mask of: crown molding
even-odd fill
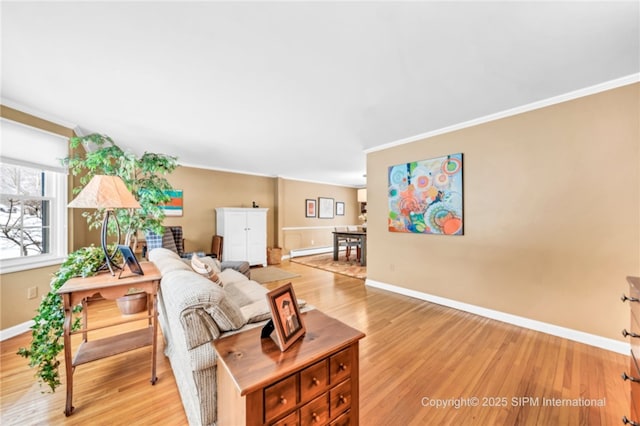
[[[640,80],[640,73],[636,73],[630,75],[598,84],[543,100],[510,109],[439,129],[431,131],[377,146],[364,150],[366,154],[379,151],[406,144],[471,127],[539,109],[587,96],[614,89],[639,82]]]
[[[7,107],[14,109],[23,113],[31,115],[40,119],[45,120],[63,127],[74,130],[79,126],[77,124],[69,122],[60,118],[36,109],[24,105],[10,99],[4,97],[0,97],[0,104]]]
[[[362,187],[362,185],[351,185],[317,181],[294,178],[283,175],[272,175],[264,174],[241,170],[221,168],[207,166],[191,163],[178,161],[179,166],[188,167],[221,172],[240,174],[277,179],[279,178],[287,180],[296,181],[314,184],[329,185],[331,186],[342,187],[357,189]]]

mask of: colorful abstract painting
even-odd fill
[[[388,228],[390,232],[399,232],[448,235],[463,235],[463,195],[462,172],[462,152],[442,157],[391,166],[388,171],[388,195],[389,209]]]

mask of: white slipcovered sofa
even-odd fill
[[[212,342],[222,336],[260,325],[270,318],[270,308],[266,297],[267,289],[257,282],[251,280],[241,273],[230,268],[219,272],[220,285],[193,270],[189,261],[181,258],[172,250],[157,248],[149,252],[149,260],[155,263],[162,275],[158,300],[159,320],[165,344],[165,355],[169,358],[186,414],[190,425],[215,425],[217,416],[216,378],[217,374],[216,355]],[[219,267],[220,263],[210,258],[200,258],[205,263]]]

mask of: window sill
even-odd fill
[[[4,274],[36,269],[49,266],[59,265],[65,261],[66,257],[44,256],[37,259],[16,259],[0,261],[0,275]]]

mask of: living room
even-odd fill
[[[584,87],[437,132],[414,132],[402,140],[366,150],[367,226],[367,278],[364,284],[348,282],[349,291],[389,295],[378,303],[399,305],[399,319],[403,309],[413,312],[406,304],[439,305],[569,340],[574,351],[597,351],[601,359],[593,364],[597,370],[610,359],[628,359],[629,342],[619,332],[629,326],[629,309],[618,300],[628,290],[625,276],[640,275],[640,243],[639,108],[640,88],[637,65],[633,73],[615,75]],[[215,231],[215,207],[250,207],[253,202],[268,209],[268,246],[282,246],[285,255],[293,249],[330,247],[332,226],[358,224],[357,187],[182,165],[169,178],[171,184],[184,192],[184,216],[167,218],[166,224],[184,227],[187,250],[207,250]],[[421,235],[388,232],[388,168],[393,165],[455,153],[464,154],[464,234],[459,236]],[[29,287],[37,286],[38,296],[46,293],[56,265],[32,270],[2,274],[2,314],[0,326],[4,337],[12,328],[25,331],[40,298],[24,300]],[[69,137],[74,129],[47,120],[47,115],[56,115],[34,100],[26,111],[3,99],[2,117],[51,131]],[[346,204],[345,215],[330,220],[304,217],[305,199],[329,196]],[[69,217],[69,250],[100,241],[97,235],[87,231],[84,219],[74,210]],[[598,389],[626,385],[619,378],[620,370],[611,382],[599,382],[590,396],[605,397]],[[339,313],[343,322],[368,313],[358,311],[359,303]],[[343,291],[334,279],[311,270],[312,281],[325,279],[335,292]],[[424,421],[425,407],[412,410],[416,417],[405,419],[408,423]],[[314,292],[305,284],[300,287],[311,304],[323,305],[311,299]],[[537,424],[536,418],[510,419],[512,424]],[[542,392],[529,395],[524,392],[495,395],[501,397],[542,396]],[[457,394],[444,392],[443,397],[473,396],[463,390]],[[473,417],[459,418],[465,424],[479,424]],[[495,370],[508,370],[512,365],[497,363]],[[411,362],[408,354],[395,354],[403,362]],[[604,424],[614,416],[608,412],[599,421]],[[378,424],[391,424],[393,419],[385,418]],[[420,321],[420,316],[406,315],[413,321]],[[411,380],[398,371],[399,380]],[[378,347],[367,348],[383,356]],[[568,423],[579,423],[569,414]],[[608,411],[617,403],[609,401]]]

